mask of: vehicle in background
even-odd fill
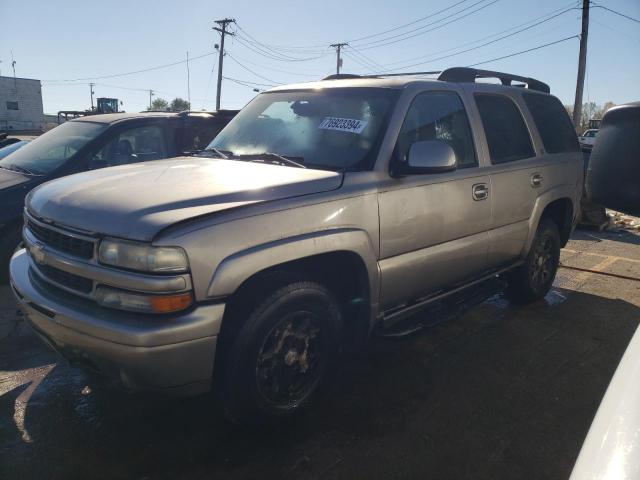
[[[236,111],[208,112],[123,113],[87,116],[69,121],[40,136],[18,150],[0,160],[0,276],[7,280],[8,262],[14,250],[20,242],[22,225],[22,213],[25,197],[31,189],[50,180],[72,174],[111,166],[156,160],[182,155],[188,152],[204,148],[209,142],[235,115]]]
[[[587,173],[586,189],[589,200],[598,204],[632,215],[640,216],[640,102],[635,102],[614,107],[607,111],[602,120],[601,127],[598,134],[598,140],[591,153]]]
[[[29,140],[20,140],[16,142],[15,142],[3,147],[0,147],[0,159],[2,159],[20,148],[29,143]]]
[[[598,129],[588,129],[580,136],[578,138],[580,145],[583,149],[589,150],[592,149],[595,143],[597,134],[598,134]]]
[[[457,67],[443,71],[438,78],[333,76],[324,81],[278,87],[256,96],[199,155],[210,158],[182,158],[84,173],[45,184],[30,193],[25,205],[24,247],[11,259],[11,283],[25,317],[37,333],[67,357],[103,371],[131,389],[148,389],[195,395],[217,385],[228,416],[240,422],[292,415],[307,406],[334,369],[340,350],[362,345],[374,331],[383,333],[422,308],[497,275],[505,277],[511,301],[525,304],[544,297],[553,283],[561,252],[577,220],[583,187],[583,164],[576,133],[563,105],[542,81],[510,74]],[[500,85],[475,81],[489,77],[500,79]]]
[[[16,143],[20,141],[20,138],[14,137],[9,137],[7,133],[5,132],[0,132],[0,148],[11,145],[11,144]]]
[[[57,121],[58,125],[71,119],[87,116],[103,114],[119,113],[119,105],[122,103],[116,98],[112,98],[98,97],[96,103],[96,107],[90,110],[76,111],[59,111],[57,115]]]
[[[621,479],[630,480],[640,478],[640,403],[640,328],[638,328],[627,348],[601,402],[572,472],[570,480],[614,480]]]

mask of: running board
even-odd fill
[[[400,321],[424,309],[434,302],[439,301],[490,279],[507,272],[522,265],[525,261],[520,261],[507,267],[489,273],[461,286],[452,289],[417,301],[409,305],[399,308],[382,312],[382,317],[381,326],[385,329],[391,327]]]

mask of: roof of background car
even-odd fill
[[[178,116],[178,113],[172,112],[133,112],[129,113],[116,113],[106,114],[90,115],[68,120],[75,122],[79,122],[112,123],[124,120],[139,118],[160,117],[161,118],[174,117]]]

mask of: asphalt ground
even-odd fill
[[[345,356],[333,374],[334,380],[310,412],[293,422],[269,429],[241,430],[226,424],[212,395],[183,399],[144,394],[129,394],[68,364],[46,348],[21,320],[8,288],[0,287],[0,479],[113,479],[200,478],[369,479],[408,478],[464,479],[567,479],[594,415],[618,363],[640,320],[640,234],[629,231],[599,233],[585,230],[576,232],[562,254],[562,263],[554,287],[544,300],[522,308],[506,302],[496,281],[477,287],[466,300],[453,299],[411,319],[406,329],[421,327],[416,333],[398,338],[375,338],[365,352]]]

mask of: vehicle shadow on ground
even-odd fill
[[[600,232],[586,228],[581,228],[573,232],[572,237],[573,240],[583,240],[600,242],[604,240],[608,240],[630,244],[635,245],[640,245],[640,235],[632,231],[623,229],[611,230]]]
[[[640,320],[640,309],[627,302],[556,288],[542,301],[527,307],[514,307],[490,288],[478,299],[444,308],[439,316],[432,311],[412,320],[417,324],[432,325],[400,340],[374,338],[366,353],[345,355],[335,370],[333,382],[312,410],[294,421],[271,428],[243,430],[226,424],[212,395],[188,399],[126,394],[61,363],[45,376],[29,397],[23,423],[31,442],[22,439],[23,432],[10,428],[15,411],[10,404],[24,391],[21,385],[1,397],[0,477],[5,478],[297,478],[471,478],[476,479],[567,478],[605,389]],[[53,357],[41,357],[43,366]]]

